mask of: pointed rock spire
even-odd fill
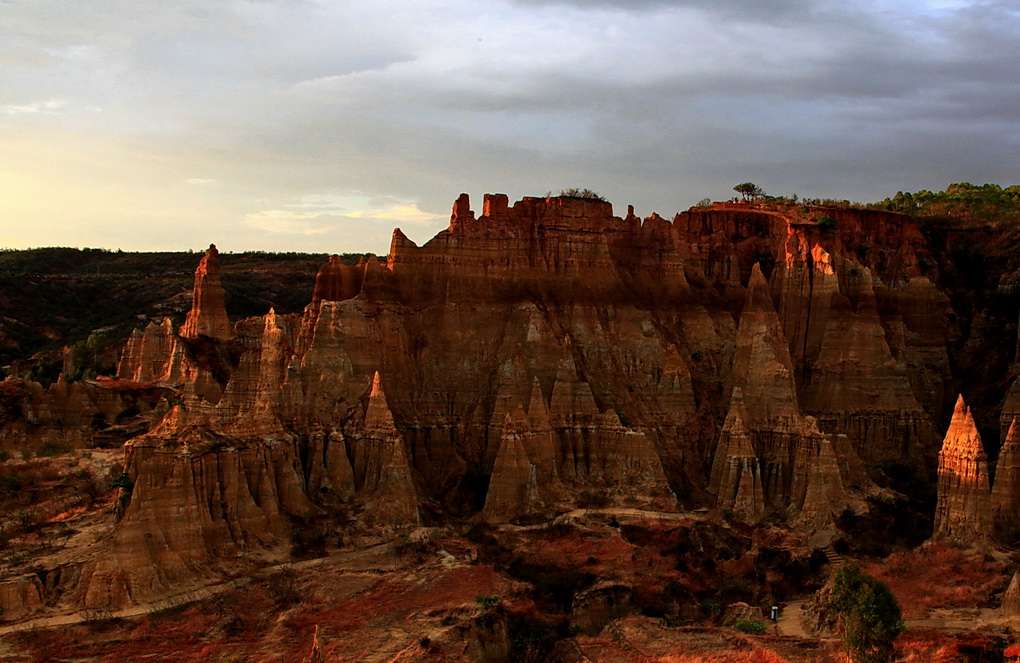
[[[365,420],[365,430],[388,433],[397,431],[392,414],[381,386],[380,373],[376,371],[373,378]]]
[[[522,436],[528,428],[527,418],[522,408],[518,407],[513,414],[506,415],[499,449],[490,481],[483,512],[486,518],[493,521],[506,521],[526,511],[534,505],[528,503],[529,483],[535,472],[522,441]]]
[[[549,409],[551,419],[555,422],[566,422],[579,416],[583,418],[593,417],[599,413],[589,383],[579,377],[572,353],[572,346],[568,340],[565,346],[553,390]]]
[[[224,301],[224,291],[221,284],[219,255],[215,245],[211,244],[199,264],[195,272],[192,307],[179,333],[183,338],[194,339],[202,336],[225,341],[233,336]]]
[[[304,658],[302,663],[325,663],[326,660],[321,643],[319,624],[316,625],[312,645],[312,649],[308,657]]]
[[[1002,617],[1016,617],[1020,616],[1020,571],[1014,573],[1010,582],[1002,597],[1000,609]]]
[[[119,361],[117,373],[118,378],[128,380],[134,380],[140,366],[141,360],[141,347],[143,335],[141,329],[135,328],[131,333],[123,350]]]
[[[933,538],[949,540],[967,544],[987,538],[992,532],[992,515],[987,460],[979,433],[970,409],[961,395],[958,399],[952,420],[939,455],[938,480],[938,497]]]
[[[542,391],[540,383],[536,376],[533,381],[533,385],[528,407],[528,419],[530,424],[533,429],[537,427],[548,427],[549,423],[549,409]]]
[[[823,527],[831,524],[839,514],[852,505],[852,501],[846,492],[834,446],[829,439],[818,430],[817,423],[813,417],[805,417],[805,432],[796,451],[791,505],[795,523]]]
[[[1014,520],[1020,516],[1020,427],[1015,416],[1011,423],[1004,442],[1000,450],[992,492],[993,513],[996,521],[1000,523],[1006,523]]]
[[[788,346],[764,276],[757,262],[753,267],[746,296],[745,305],[739,319],[733,368],[734,386],[740,387],[746,400],[750,420],[746,422],[749,428],[756,429],[765,422],[783,417],[795,417],[799,412],[794,382],[794,375]]]
[[[768,283],[761,269],[760,263],[756,262],[753,266],[748,285],[745,302],[744,311],[765,312],[776,313]]]
[[[750,435],[745,425],[747,416],[740,387],[734,387],[730,407],[725,421],[720,442],[713,465],[710,481],[710,490],[716,493],[718,507],[732,510],[743,518],[754,518],[763,514],[765,506],[759,461],[753,449]]]

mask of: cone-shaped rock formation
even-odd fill
[[[972,413],[965,403],[961,394],[958,399],[952,420],[939,455],[938,480],[938,495],[933,538],[968,544],[985,539],[992,533],[992,511],[987,459]]]

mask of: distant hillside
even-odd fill
[[[201,255],[189,252],[157,253],[135,253],[100,249],[42,248],[0,252],[0,367],[29,358],[39,352],[85,342],[94,331],[103,329],[101,346],[123,342],[132,329],[148,318],[172,317],[179,324],[189,307],[194,269]],[[232,319],[265,314],[270,307],[281,313],[299,312],[310,301],[317,268],[328,259],[326,254],[247,252],[235,254],[224,252],[221,256],[227,307]],[[356,262],[360,255],[344,254],[344,261]]]

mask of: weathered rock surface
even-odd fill
[[[938,494],[933,538],[948,540],[964,544],[970,544],[987,539],[992,531],[992,506],[986,454],[971,411],[960,396],[957,402],[952,420],[939,455]]]
[[[420,247],[396,229],[385,265],[372,256],[350,267],[333,256],[321,270],[303,315],[268,315],[230,323],[213,246],[196,269],[192,310],[176,335],[168,320],[131,336],[117,372],[122,380],[176,389],[163,421],[139,408],[156,427],[129,443],[126,459],[136,486],[115,534],[118,550],[85,571],[80,597],[87,605],[114,605],[156,594],[191,574],[208,572],[211,559],[273,546],[287,539],[287,517],[343,504],[364,525],[392,528],[419,524],[422,503],[431,512],[505,520],[536,511],[569,509],[594,496],[613,505],[670,510],[680,490],[693,503],[715,502],[752,520],[769,511],[821,528],[871,487],[865,471],[898,461],[922,470],[935,463],[935,427],[942,415],[942,382],[949,380],[945,330],[946,298],[917,266],[927,256],[923,238],[906,216],[861,210],[833,211],[839,230],[829,233],[779,212],[725,207],[687,211],[674,219],[617,217],[607,202],[570,198],[526,198],[511,205],[505,195],[487,196],[479,217],[464,194],[455,203],[449,228]],[[82,432],[97,417],[114,418],[125,409],[123,390],[98,391],[58,382],[48,390],[26,386],[25,411],[54,429]],[[968,455],[953,443],[942,451],[954,468]],[[956,481],[953,514],[970,501],[959,496],[970,477]],[[28,416],[4,427],[28,436]]]
[[[378,371],[374,376],[369,396],[363,429],[350,440],[353,473],[358,492],[366,505],[364,517],[367,523],[397,527],[420,524],[416,492],[402,436],[396,427],[382,388]]]
[[[180,425],[178,417],[170,416],[153,432],[128,443],[126,467],[134,486],[123,516],[105,552],[84,566],[76,598],[89,609],[119,606],[146,601],[175,589],[181,583],[216,572],[218,560],[275,546],[289,540],[288,515],[303,516],[316,509],[306,498],[291,443],[280,430],[277,440],[265,434],[256,438],[239,437],[228,430],[213,432],[212,426]]]
[[[597,635],[606,625],[615,620],[635,613],[636,609],[631,601],[633,590],[628,586],[609,582],[601,583],[578,594],[573,599],[571,611],[571,623],[579,626],[580,632],[586,635]]]
[[[1020,616],[1020,573],[1014,573],[1010,582],[1002,597],[1000,608],[1002,616],[1009,617],[1016,617]]]
[[[747,417],[740,388],[735,386],[730,403],[730,410],[726,418],[711,475],[710,491],[717,495],[717,504],[720,508],[730,510],[740,518],[751,521],[765,513],[765,501],[761,478],[760,463],[752,446],[750,434],[745,425]]]
[[[1010,525],[1020,518],[1020,427],[1014,417],[999,453],[994,482],[992,486],[992,503],[994,519],[997,525]]]
[[[226,340],[232,337],[231,326],[224,303],[224,293],[220,279],[219,254],[214,244],[210,246],[196,268],[192,307],[179,333],[182,338],[196,339],[202,336],[213,339]]]
[[[0,620],[9,621],[19,619],[42,607],[44,603],[43,598],[44,592],[42,584],[37,576],[33,574],[0,583]]]
[[[513,416],[507,415],[497,456],[486,494],[486,499],[483,513],[488,520],[509,520],[519,515],[537,511],[541,506],[538,490],[536,466],[531,463],[522,441],[522,436],[527,430],[527,415],[519,407]]]

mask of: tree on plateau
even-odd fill
[[[741,194],[744,201],[750,201],[758,198],[764,195],[763,189],[751,182],[746,182],[734,186],[733,190]]]

